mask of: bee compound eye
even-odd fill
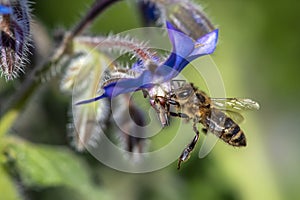
[[[179,99],[184,99],[188,98],[191,94],[192,91],[187,89],[186,90],[182,90],[184,91],[178,93],[177,96]]]

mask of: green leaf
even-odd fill
[[[47,188],[66,187],[72,189],[75,193],[79,193],[79,199],[96,199],[100,197],[107,199],[109,199],[109,195],[105,194],[102,189],[96,187],[91,180],[91,177],[89,173],[90,170],[84,162],[73,152],[67,148],[62,146],[57,146],[34,144],[15,137],[6,137],[1,141],[0,148],[2,155],[1,160],[10,171],[19,175],[25,187],[36,188]]]
[[[8,174],[7,173],[1,165],[0,167],[0,181],[1,195],[1,199],[10,200],[19,200],[21,199],[15,186],[12,180]]]
[[[10,128],[17,117],[19,113],[17,112],[19,111],[12,109],[14,110],[12,110],[4,115],[4,116],[0,118],[0,137],[3,137],[7,132]]]
[[[9,155],[13,158],[15,162],[15,166],[21,178],[23,183],[27,186],[32,187],[46,187],[62,185],[67,186],[75,186],[83,182],[89,182],[89,176],[87,172],[88,170],[82,161],[73,153],[68,149],[64,147],[60,146],[39,145],[21,141],[16,139],[14,142],[10,142],[6,149]]]

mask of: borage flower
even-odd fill
[[[140,90],[150,90],[157,85],[165,83],[176,77],[189,63],[195,59],[205,55],[213,53],[216,47],[218,36],[218,29],[215,30],[201,37],[195,41],[182,32],[176,29],[171,23],[167,22],[167,26],[169,38],[171,42],[173,49],[171,54],[168,59],[164,62],[160,64],[154,59],[148,62],[139,62],[135,64],[135,70],[142,69],[141,73],[138,77],[134,78],[122,78],[116,81],[111,82],[103,87],[104,92],[101,95],[94,98],[82,101],[76,103],[76,105],[84,104],[92,102],[99,100],[103,98],[112,98],[119,95]]]

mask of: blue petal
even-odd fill
[[[77,102],[76,105],[86,104],[92,102],[97,101],[103,98],[112,98],[118,96],[118,95],[127,93],[132,92],[146,88],[150,88],[154,86],[153,82],[152,84],[153,76],[149,70],[145,70],[140,76],[136,78],[124,79],[120,79],[119,81],[113,82],[103,87],[104,93],[101,95],[94,98]]]
[[[75,104],[75,105],[79,105],[91,103],[99,100],[105,97],[101,96],[103,95],[96,97],[94,98],[81,101],[80,101],[76,103]]]
[[[167,25],[169,38],[170,40],[173,48],[172,52],[183,58],[187,57],[193,50],[194,48],[194,41],[189,37],[180,31],[175,28],[171,23],[167,22],[166,27]]]
[[[170,57],[169,58],[164,64],[159,66],[155,72],[155,77],[160,77],[162,78],[157,78],[155,79],[160,79],[160,82],[164,82],[169,80],[177,76],[188,63],[188,61],[184,58],[175,54],[176,53],[171,53]]]
[[[105,93],[97,97],[79,102],[75,104],[77,105],[84,104],[96,101],[105,97],[112,98],[121,94],[127,93],[147,88],[150,88],[154,86],[154,84],[161,83],[170,80],[178,75],[184,68],[187,65],[193,60],[199,57],[204,55],[213,53],[216,47],[217,42],[218,38],[218,29],[211,32],[194,41],[186,35],[180,31],[173,27],[171,23],[167,22],[168,33],[171,43],[173,47],[173,51],[165,63],[157,67],[154,74],[149,70],[145,69],[141,61],[139,61],[133,66],[132,70],[138,71],[142,72],[140,76],[136,78],[124,79],[120,79],[119,81],[111,83],[103,88]]]
[[[193,52],[194,48],[194,41],[189,37],[180,31],[175,28],[171,23],[167,21],[166,24],[168,31],[169,38],[173,48],[171,54],[164,64],[158,67],[155,73],[158,77],[158,75],[164,76],[164,80],[168,80],[173,77],[177,76],[178,73],[182,70],[180,67],[182,63],[185,63],[185,58]]]
[[[195,43],[195,47],[193,51],[188,57],[187,59],[190,61],[191,61],[201,56],[213,53],[216,47],[218,39],[218,29],[215,30],[199,38]]]
[[[9,6],[0,5],[0,14],[11,14],[12,12],[12,8],[8,7]]]
[[[216,47],[218,39],[218,29],[217,29],[201,37],[195,42],[193,42],[192,39],[188,40],[188,36],[184,35],[183,37],[179,37],[183,35],[174,33],[169,30],[169,36],[174,46],[173,49],[176,49],[176,51],[171,54],[164,64],[158,67],[155,73],[156,76],[164,76],[161,80],[162,82],[170,80],[178,75],[191,61],[204,55],[213,53]],[[179,44],[180,40],[187,43],[183,43],[183,47],[186,44],[190,45],[190,41],[192,41],[192,45],[193,50],[188,53],[185,57],[182,56],[185,51],[189,51],[189,49],[181,51],[177,50],[176,45]],[[167,22],[168,29],[176,29],[172,25]],[[178,51],[182,54],[177,54]]]

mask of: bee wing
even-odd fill
[[[228,117],[230,117],[234,122],[238,124],[244,121],[244,116],[243,118],[242,114],[239,113],[234,111],[233,111],[228,110],[224,111]]]
[[[239,112],[253,110],[258,110],[259,108],[259,104],[253,100],[252,99],[244,98],[211,98],[212,103],[215,108],[222,110],[235,112]]]

